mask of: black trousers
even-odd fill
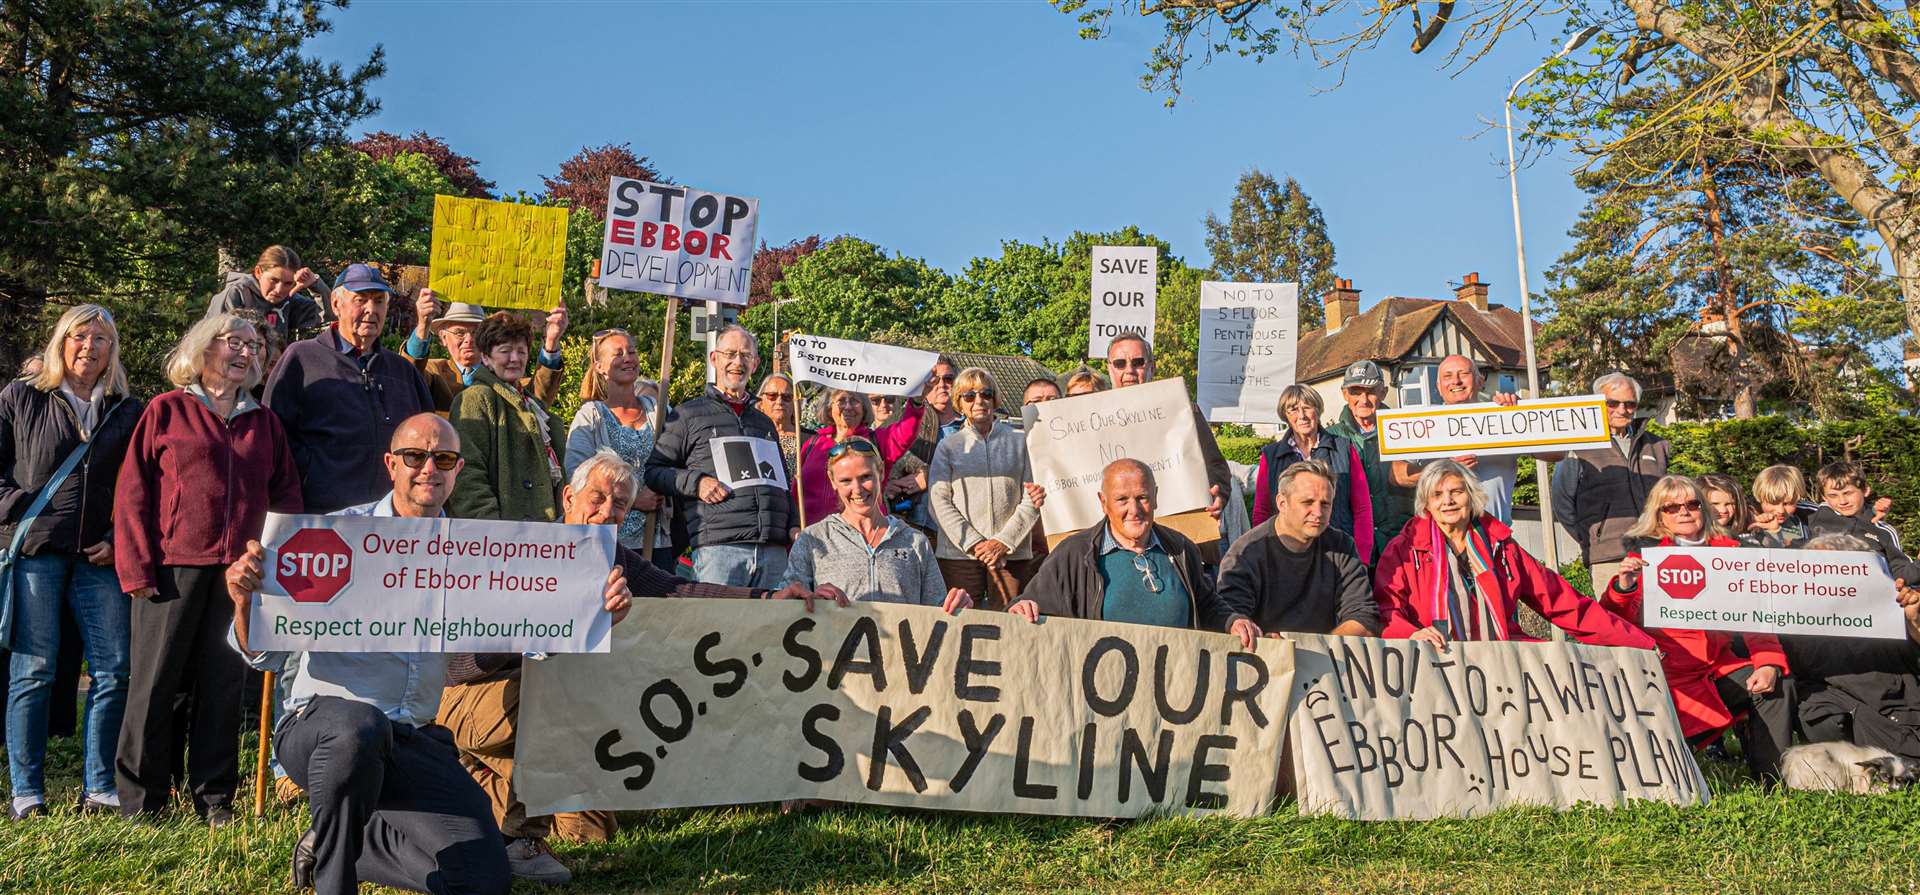
[[[1739,736],[1745,758],[1753,775],[1765,784],[1779,780],[1780,757],[1791,746],[1795,722],[1794,681],[1789,677],[1781,676],[1772,694],[1755,697],[1747,691],[1746,684],[1754,669],[1749,666],[1715,680],[1716,689],[1729,711],[1736,715],[1746,711],[1744,724],[1736,724],[1735,733]]]
[[[177,717],[191,718],[185,733],[187,785],[199,814],[215,806],[231,806],[238,783],[239,717],[246,664],[225,641],[232,618],[232,604],[224,584],[225,566],[164,566],[155,597],[132,602],[128,700],[118,744],[116,767],[122,810],[128,816],[161,812],[168,806],[180,735]],[[179,711],[184,699],[191,711]]]
[[[371,705],[322,695],[283,719],[275,738],[275,751],[288,775],[307,792],[315,837],[315,895],[355,895],[360,881],[440,895],[504,895],[512,881],[501,835],[485,793],[461,765],[451,733],[438,725],[419,727],[395,723]]]

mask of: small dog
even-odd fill
[[[1841,742],[1830,742],[1797,746],[1782,755],[1781,772],[1785,786],[1796,790],[1879,794],[1920,782],[1920,763],[1897,756],[1881,748]]]

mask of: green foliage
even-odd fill
[[[564,379],[560,391],[549,410],[562,420],[571,421],[583,402],[580,396],[580,390],[586,374],[592,364],[590,335],[571,334],[563,337],[561,345],[564,367]],[[646,362],[642,360],[642,368],[645,369]]]
[[[787,268],[781,281],[772,287],[775,300],[792,300],[779,308],[780,326],[785,330],[837,338],[870,339],[875,333],[893,329],[926,329],[926,317],[952,281],[945,273],[921,260],[890,254],[874,243],[854,237],[839,237]],[[773,349],[772,306],[766,302],[743,312],[741,322],[761,337],[763,354]]]
[[[1217,435],[1216,440],[1221,450],[1223,457],[1229,461],[1247,465],[1257,465],[1261,450],[1273,440],[1264,436],[1244,435]]]
[[[1226,222],[1209,212],[1205,220],[1208,251],[1213,260],[1213,279],[1232,282],[1299,283],[1298,319],[1301,330],[1320,326],[1324,316],[1319,298],[1334,288],[1335,250],[1321,212],[1292,176],[1282,184],[1263,171],[1252,170],[1240,176]]]

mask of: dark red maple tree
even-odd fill
[[[609,180],[616,175],[658,183],[673,183],[653,166],[648,157],[636,155],[626,143],[583,148],[574,156],[561,164],[557,175],[542,178],[547,196],[565,200],[573,207],[589,209],[600,219],[605,220]]]
[[[784,277],[787,268],[826,245],[821,236],[814,234],[780,246],[769,246],[763,239],[753,258],[749,298],[749,306],[772,300],[772,287]]]
[[[457,153],[443,140],[420,130],[405,137],[384,131],[377,131],[366,134],[361,140],[352,142],[348,146],[381,161],[401,153],[417,153],[425,156],[466,196],[472,198],[490,198],[496,185],[493,181],[482,178],[475,169],[477,161],[471,157]]]

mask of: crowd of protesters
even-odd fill
[[[616,526],[618,549],[602,601],[618,623],[637,596],[871,600],[1227,632],[1244,645],[1283,632],[1409,638],[1441,651],[1460,641],[1524,640],[1523,607],[1582,643],[1659,650],[1686,736],[1703,749],[1734,733],[1755,776],[1770,782],[1794,737],[1872,744],[1920,761],[1920,575],[1856,463],[1830,462],[1809,482],[1795,466],[1770,466],[1752,482],[1669,474],[1670,447],[1642,421],[1638,383],[1613,373],[1591,384],[1606,402],[1611,444],[1552,458],[1555,510],[1578,542],[1597,597],[1586,596],[1518,544],[1512,526],[1518,464],[1511,455],[1386,462],[1379,455],[1377,416],[1388,393],[1379,366],[1363,359],[1345,370],[1338,415],[1308,386],[1285,388],[1276,409],[1286,425],[1252,470],[1252,529],[1235,539],[1192,537],[1160,521],[1154,470],[1123,458],[1102,470],[1099,525],[1050,538],[1039,521],[1046,499],[1012,415],[1020,406],[1153,382],[1156,365],[1145,338],[1121,335],[1107,349],[1107,370],[1012,384],[940,356],[920,394],[875,396],[830,389],[811,420],[793,379],[759,373],[761,350],[753,332],[728,325],[711,342],[712,385],[671,409],[662,386],[640,376],[640,339],[618,328],[593,335],[572,421],[552,411],[563,380],[564,307],[535,318],[417,295],[415,326],[397,353],[379,343],[396,290],[370,265],[347,266],[320,303],[302,293],[320,280],[278,245],[230,281],[165,362],[172,390],[144,401],[130,393],[116,321],[97,305],[62,313],[35,362],[0,393],[0,516],[13,543],[0,636],[10,648],[6,732],[14,820],[46,816],[45,754],[59,658],[63,614],[76,620],[88,673],[80,810],[150,820],[183,804],[216,827],[233,821],[243,683],[248,666],[286,675],[272,750],[314,820],[295,852],[295,882],[342,894],[363,880],[423,891],[502,892],[513,877],[560,883],[571,877],[545,840],[606,840],[616,829],[610,814],[527,817],[512,780],[522,654],[264,653],[249,650],[245,609],[260,581],[267,512],[466,518]],[[1670,545],[1870,550],[1884,557],[1907,611],[1908,642],[1642,627],[1643,550]],[[1214,520],[1234,493],[1234,475],[1197,406],[1193,409]],[[1499,401],[1469,357],[1439,362],[1442,402]]]

